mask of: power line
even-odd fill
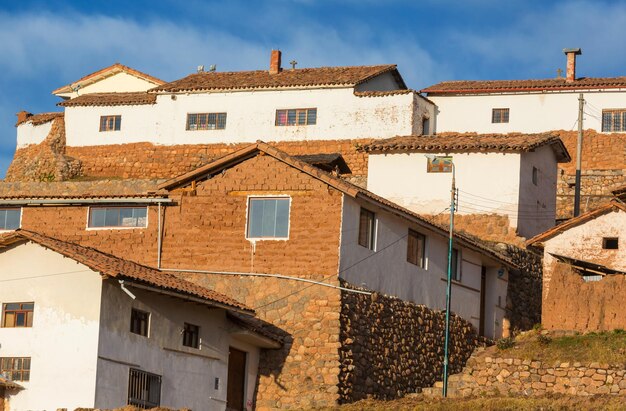
[[[84,269],[83,270],[71,271],[57,273],[42,275],[33,276],[25,277],[18,277],[0,280],[0,282],[7,282],[16,281],[39,278],[56,276],[84,272],[89,272],[94,270]],[[20,275],[14,273],[11,275]]]

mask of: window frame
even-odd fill
[[[13,381],[30,381],[30,375],[32,362],[31,357],[0,357],[0,374],[6,373],[10,373],[9,379]],[[19,368],[15,368],[15,361],[19,361],[20,364]],[[14,378],[15,373],[19,374],[19,378]],[[8,362],[11,362],[11,366],[9,369],[7,366]],[[26,369],[25,364],[29,364]]]
[[[415,230],[409,228],[407,236],[407,262],[422,268],[426,268],[426,236],[423,234]],[[415,261],[413,261],[411,252],[412,252],[411,244],[410,239],[414,237],[418,245],[417,252],[417,256],[415,256]],[[421,248],[419,246],[421,238]],[[420,258],[420,252],[421,254],[421,261]]]
[[[150,312],[142,310],[132,307],[131,309],[130,324],[130,328],[129,326],[130,333],[148,338],[150,334],[151,316]],[[138,325],[140,329],[135,330],[136,321],[139,321]],[[145,316],[145,320],[142,318],[137,318],[137,316]],[[145,327],[142,327],[142,323],[146,322],[145,323]]]
[[[121,121],[122,115],[101,115],[100,118],[99,128],[99,132],[110,132],[121,131]],[[112,127],[109,126],[109,121],[113,120],[112,121]]]
[[[200,326],[190,323],[184,322],[182,336],[182,346],[191,348],[198,349],[200,348]]]
[[[4,212],[18,210],[19,214],[19,218],[18,225],[16,228],[6,228],[7,218],[7,214],[5,214],[4,221],[4,226],[0,225],[0,232],[4,232],[13,231],[18,229],[21,228],[22,222],[22,217],[23,211],[22,207],[10,207],[0,206],[0,211],[6,211]]]
[[[144,229],[148,228],[149,205],[142,206],[126,205],[110,205],[112,206],[104,205],[97,205],[95,206],[89,206],[87,210],[87,221],[86,230],[108,230],[131,229]],[[125,209],[146,209],[145,221],[145,225],[129,226],[118,225],[106,226],[92,226],[91,223],[92,209],[119,209],[117,210]],[[118,217],[118,222],[121,217],[122,216]],[[136,217],[138,221],[140,217]],[[105,220],[106,222],[106,215]]]
[[[602,109],[601,126],[601,131],[605,133],[622,133],[626,132],[626,108],[614,108],[610,109]],[[605,125],[605,119],[608,122]]]
[[[453,247],[453,254],[452,252],[453,259],[453,263],[451,266],[451,280],[454,281],[461,283],[462,281],[461,260],[462,262],[461,251],[461,250]],[[456,259],[456,262],[454,264],[454,259]],[[456,252],[456,258],[454,256]]]
[[[605,250],[619,250],[619,237],[602,237],[602,249]],[[614,242],[615,246],[616,247],[609,247],[609,242]]]
[[[532,169],[531,182],[532,180],[533,185],[538,186],[539,174],[539,170],[537,167],[533,166]]]
[[[291,221],[291,215],[292,197],[288,195],[249,195],[246,200],[246,213],[245,234],[245,238],[250,241],[256,242],[257,241],[286,241],[290,239]],[[251,229],[250,218],[252,209],[251,205],[253,201],[257,201],[260,200],[288,200],[287,235],[283,237],[273,236],[268,236],[256,237],[250,236],[250,227]],[[276,226],[276,220],[273,225]]]
[[[317,125],[317,107],[309,107],[307,108],[292,108],[276,109],[275,114],[275,126],[280,127],[306,126]],[[289,118],[289,114],[290,110],[294,112],[294,120],[293,124],[290,123]],[[304,112],[304,123],[300,124],[299,122],[300,116]],[[284,112],[284,123],[282,122],[280,114]],[[310,112],[314,112],[314,116],[310,116]],[[313,122],[310,122],[310,117],[313,117]]]
[[[491,123],[494,124],[508,124],[510,121],[510,108],[492,108],[492,116]]]
[[[187,113],[185,131],[206,131],[225,130],[227,123],[227,112],[204,112],[202,113]],[[210,128],[209,126],[211,123],[209,121],[211,115],[215,116],[215,128]],[[196,127],[192,129],[190,120],[192,116],[196,116]],[[199,123],[200,116],[204,116],[205,120],[205,123]],[[220,118],[223,114],[223,127],[219,127],[220,123]],[[199,128],[197,124],[206,124],[206,128]]]
[[[372,251],[376,251],[377,231],[377,222],[376,213],[363,207],[360,206],[358,235],[357,242],[359,245]],[[372,218],[367,221],[371,221],[371,225],[367,226],[363,226],[363,218],[362,220],[364,214]]]
[[[1,328],[33,328],[34,306],[34,302],[13,302],[11,303],[2,303],[2,319]],[[17,317],[21,313],[25,314],[24,325],[17,325]],[[7,325],[7,311],[14,314],[13,319],[13,325]],[[13,304],[19,304],[20,308],[8,310],[7,306]],[[32,308],[28,309],[22,307],[25,305],[32,305]]]
[[[130,367],[129,370],[127,404],[143,408],[152,408],[161,406],[162,389],[163,383],[161,375]],[[155,382],[158,383],[158,394],[156,399],[150,398],[152,391],[150,385]],[[140,397],[132,396],[139,393]],[[148,396],[148,398],[144,398],[144,394]]]

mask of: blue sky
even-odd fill
[[[270,48],[282,49],[284,63],[296,58],[299,67],[396,63],[409,87],[419,89],[443,80],[466,79],[517,79],[554,77],[557,69],[566,66],[562,48],[581,47],[584,53],[579,59],[577,74],[589,77],[626,76],[626,1],[464,0],[278,0],[222,1],[180,0],[0,1],[0,171],[2,178],[15,150],[15,113],[23,109],[32,112],[57,111],[58,98],[50,94],[52,90],[115,62],[119,62],[165,80],[174,80],[193,72],[196,66],[216,64],[219,71],[263,69],[268,66]]]

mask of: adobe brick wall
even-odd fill
[[[510,227],[510,222],[508,216],[496,214],[455,214],[454,219],[454,224],[455,230],[473,235],[485,241],[504,242],[518,245],[522,245],[524,241],[523,237],[518,237],[514,228]],[[449,214],[445,213],[430,217],[436,223],[441,225],[448,226],[450,218]]]
[[[626,329],[626,306],[624,302],[626,295],[626,278],[622,275],[610,275],[597,282],[584,282],[581,276],[575,272],[566,264],[555,262],[551,269],[550,289],[546,296],[543,306],[542,323],[546,329],[573,330],[582,332],[611,330],[616,329]]]

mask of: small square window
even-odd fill
[[[492,111],[492,123],[509,123],[509,108],[494,108]]]
[[[614,250],[619,249],[619,239],[616,237],[604,237],[602,241],[602,248],[605,249]]]
[[[408,233],[407,260],[410,263],[418,266],[424,269],[425,263],[425,236],[415,231],[409,229]]]
[[[249,198],[248,210],[247,233],[247,238],[254,239],[288,239],[289,230],[290,198]]]
[[[144,336],[148,336],[149,320],[150,314],[147,312],[132,308],[131,315],[130,332],[136,334]]]
[[[372,212],[361,207],[360,213],[359,228],[358,243],[362,246],[371,250],[375,249],[376,226],[375,213]]]
[[[5,230],[15,230],[20,228],[21,212],[21,208],[0,208],[0,231]]]
[[[109,115],[105,116],[100,116],[100,132],[113,131],[119,131],[121,128],[121,115]]]
[[[10,328],[19,327],[32,327],[33,319],[34,303],[30,302],[26,303],[7,303],[3,304],[2,321],[2,327]]]
[[[184,323],[183,334],[183,346],[194,348],[199,348],[199,326],[187,323]]]

